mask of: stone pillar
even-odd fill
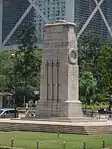
[[[75,32],[75,24],[70,22],[63,21],[59,21],[52,24],[46,24],[45,28],[45,32],[44,43],[42,54],[42,62],[41,75],[40,96],[40,100],[37,107],[37,116],[50,117],[64,117],[71,118],[79,116],[82,116],[81,104],[79,100],[79,92],[78,75],[79,71],[78,62],[78,55],[77,42]]]

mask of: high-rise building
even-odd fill
[[[21,30],[23,26],[23,24],[28,23],[30,21],[34,21],[34,9],[32,8],[27,15],[22,21],[21,23],[17,24],[17,23],[20,19],[23,14],[27,8],[28,8],[29,4],[28,0],[16,0],[18,1],[12,0],[0,0],[1,1],[2,13],[2,25],[0,29],[3,31],[1,31],[2,37],[1,42],[5,45],[11,45],[16,44],[17,36],[18,34]]]
[[[77,37],[80,37],[81,34],[87,31],[90,31],[99,35],[100,39],[104,42],[108,41],[106,40],[112,37],[112,17],[111,19],[112,11],[112,1],[110,0],[79,0],[75,0],[75,14],[74,16],[77,28]]]
[[[16,44],[17,36],[17,35],[20,31],[25,23],[31,22],[35,22],[37,30],[38,43],[41,43],[43,39],[44,31],[44,27],[45,23],[54,22],[52,21],[59,20],[64,20],[71,21],[76,23],[77,38],[78,38],[85,32],[90,31],[99,35],[100,39],[104,42],[108,39],[112,37],[112,0],[0,0],[0,44],[2,47],[8,45],[12,45]]]
[[[74,0],[69,0],[71,1],[65,0],[38,0],[38,3],[37,4],[40,9],[40,10],[43,14],[44,16],[44,20],[37,11],[36,16],[37,31],[38,29],[37,33],[42,41],[43,37],[43,30],[45,22],[46,19],[46,22],[52,22],[56,20],[68,20],[74,22]]]

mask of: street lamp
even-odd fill
[[[15,110],[14,118],[15,117],[16,119],[16,72],[15,67],[16,59],[15,61],[16,56],[15,53],[12,53],[11,55],[13,59],[13,63],[14,77],[14,84],[13,97],[14,95],[13,100],[13,106]]]
[[[39,94],[39,91],[34,91],[34,94],[36,97],[37,98]],[[38,100],[38,98],[35,102],[35,106],[37,106]]]
[[[34,95],[39,95],[39,91],[34,91]]]
[[[15,53],[12,53],[11,56],[13,59],[13,65],[14,77],[14,92],[15,94],[16,84],[16,72],[15,68],[16,62],[15,57],[16,57]]]

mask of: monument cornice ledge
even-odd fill
[[[45,25],[45,27],[58,26],[62,25],[61,26],[63,25],[67,25],[76,26],[76,24],[72,22],[69,22],[65,20],[58,20],[60,21],[55,21],[53,24],[51,23]]]
[[[82,103],[80,101],[68,100],[66,101],[64,102],[66,103]]]

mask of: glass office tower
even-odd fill
[[[42,43],[44,34],[44,27],[45,23],[50,23],[56,20],[64,20],[71,21],[76,23],[77,38],[81,38],[79,37],[84,33],[89,31],[98,34],[100,38],[103,42],[104,42],[108,41],[106,40],[112,37],[112,0],[0,0],[0,33],[2,37],[0,35],[0,44],[5,45],[11,45],[16,44],[17,37],[17,33],[19,33],[22,28],[24,23],[33,22],[35,22],[37,31],[38,43]],[[31,2],[33,2],[32,4],[31,6]]]
[[[28,0],[4,0],[3,3],[3,20],[2,24],[3,22],[2,27],[2,41],[4,41],[5,40],[7,36],[11,31],[14,27],[20,18],[23,14],[26,9],[28,8],[29,4]],[[30,12],[29,12],[25,18],[15,31],[8,41],[7,41],[6,45],[15,44],[16,44],[17,36],[18,34],[21,30],[23,26],[23,24],[27,23],[31,21],[31,23],[34,19],[34,9],[32,8]]]
[[[52,22],[56,20],[64,20],[65,18],[65,0],[38,0],[38,5],[40,9],[44,15],[45,17],[48,21],[48,22]],[[42,41],[43,37],[43,32],[44,34],[43,30],[45,23],[45,21],[38,13],[37,11],[36,16],[37,32],[38,36],[42,38],[40,38],[40,42]]]
[[[112,1],[110,0],[103,0],[99,8],[100,9],[96,9],[98,11],[94,11],[97,5],[96,5],[95,1],[96,2],[98,3],[102,1],[101,0],[75,0],[75,10],[74,19],[76,23],[77,31],[78,35],[85,24],[85,28],[81,34],[88,31],[98,34],[100,38],[103,42],[105,42],[110,38],[112,37],[112,6]],[[89,17],[90,19],[90,15],[92,16],[90,20],[89,19],[89,24],[87,21]],[[87,24],[89,25],[86,26],[86,24]]]

